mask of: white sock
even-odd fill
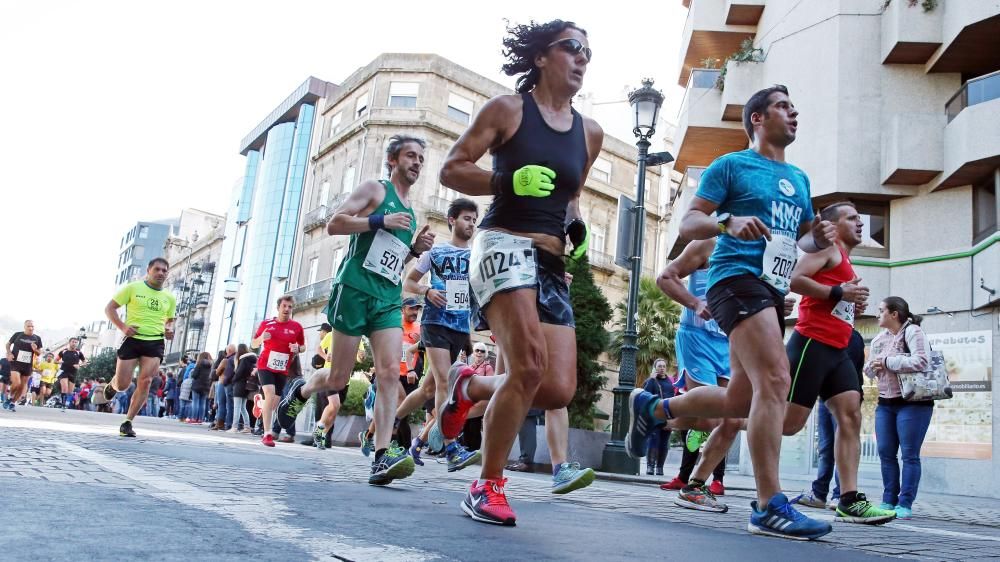
[[[465,400],[471,400],[468,394],[468,387],[470,380],[471,382],[472,377],[468,377],[465,381],[461,382],[459,388],[460,396]]]

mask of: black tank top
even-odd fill
[[[572,109],[573,121],[570,130],[562,132],[552,129],[544,120],[531,93],[522,93],[523,106],[521,122],[515,134],[504,144],[493,150],[494,170],[509,174],[528,164],[542,165],[551,169],[556,173],[555,188],[549,196],[544,198],[516,196],[511,185],[504,185],[499,194],[495,196],[479,227],[485,228],[496,227],[518,232],[547,234],[563,239],[567,203],[581,186],[583,172],[589,159],[582,117],[579,113]]]

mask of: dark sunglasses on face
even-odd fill
[[[588,47],[584,46],[580,41],[574,38],[564,38],[553,42],[548,45],[547,49],[557,45],[563,50],[574,55],[580,54],[582,52],[589,63],[592,58],[592,50]]]

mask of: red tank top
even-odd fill
[[[846,348],[851,338],[854,319],[854,304],[843,301],[836,303],[828,299],[818,299],[803,295],[799,308],[799,316],[795,328],[800,334],[837,348]],[[838,285],[854,280],[855,274],[848,255],[844,249],[838,245],[841,255],[841,262],[835,267],[829,270],[819,272],[811,278],[819,283],[828,286]]]

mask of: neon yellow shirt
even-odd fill
[[[330,354],[332,346],[332,332],[325,335],[321,341],[320,346],[323,350],[327,357],[327,359],[324,364],[324,368],[331,369],[332,363],[330,360]]]
[[[126,306],[126,324],[138,327],[134,339],[149,341],[163,339],[165,325],[167,321],[175,317],[176,299],[169,291],[152,289],[143,279],[125,285],[113,298],[117,304]]]
[[[53,362],[48,362],[40,361],[36,363],[36,368],[41,374],[41,382],[49,384],[54,383],[56,375],[58,371],[58,364]]]

